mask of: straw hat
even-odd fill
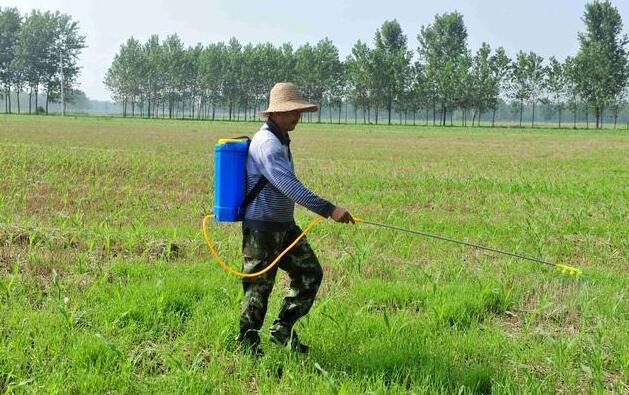
[[[299,92],[295,84],[288,82],[281,82],[274,85],[270,92],[269,107],[264,111],[259,113],[261,117],[268,117],[270,113],[279,112],[287,112],[296,110],[302,112],[313,112],[318,110],[318,106],[305,101]]]

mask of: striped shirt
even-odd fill
[[[269,181],[251,203],[247,206],[243,223],[244,228],[268,231],[284,231],[294,224],[294,205],[297,203],[326,218],[330,216],[335,207],[332,203],[319,197],[304,186],[294,173],[294,167],[289,145],[290,141],[287,135],[283,135],[274,123],[269,119],[253,137],[250,146],[246,165],[247,179],[247,194],[251,191],[263,175]]]

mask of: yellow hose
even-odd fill
[[[291,249],[296,245],[298,241],[304,237],[314,226],[321,222],[323,218],[318,216],[313,219],[296,239],[267,266],[263,269],[254,273],[244,273],[233,269],[220,258],[209,237],[207,229],[207,220],[215,216],[211,214],[205,216],[202,223],[202,229],[204,238],[213,256],[223,268],[224,270],[233,275],[243,278],[251,278],[259,276],[267,272],[277,265],[281,258]]]
[[[313,219],[296,239],[269,264],[263,269],[254,273],[244,273],[233,269],[220,258],[209,237],[207,229],[207,220],[215,216],[211,214],[205,216],[202,223],[202,229],[204,238],[213,256],[223,268],[230,274],[243,278],[252,278],[262,275],[270,270],[277,265],[281,258],[291,249],[316,225],[321,222],[323,218],[318,216]],[[491,249],[492,251],[513,256],[527,260],[531,260],[553,266],[565,273],[578,277],[582,274],[581,270],[564,264],[548,262],[528,257],[517,255],[507,252]],[[474,245],[470,243],[444,238],[440,236],[432,235],[395,227],[389,225],[376,223],[364,220],[358,217],[352,217],[356,223],[365,223],[392,228],[398,230],[415,233],[419,233],[425,236],[434,237],[468,245],[478,248],[489,249],[488,247]]]

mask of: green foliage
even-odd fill
[[[608,1],[600,1],[596,0],[586,5],[583,20],[586,26],[586,32],[579,34],[580,49],[575,59],[577,73],[576,84],[580,95],[595,112],[597,128],[601,124],[603,111],[624,89],[629,83],[629,54],[625,47],[629,42],[628,36],[622,33],[622,19],[617,9]]]
[[[45,111],[47,112],[49,102],[61,102],[61,75],[63,71],[63,88],[70,93],[75,84],[79,73],[78,58],[85,45],[85,37],[79,34],[78,22],[72,20],[70,16],[56,12],[34,10],[22,18],[16,9],[7,9],[4,11],[0,10],[0,77],[7,91],[12,88],[19,93],[27,85],[35,96],[35,112],[38,113],[37,93],[42,89],[46,94],[46,100]],[[67,101],[71,100],[70,94]]]
[[[421,31],[417,38],[419,43],[418,52],[421,59],[426,63],[427,77],[428,81],[434,88],[433,102],[439,104],[441,111],[441,117],[440,124],[445,126],[448,112],[457,107],[457,101],[459,97],[469,69],[469,56],[467,46],[467,30],[464,24],[462,14],[455,12],[436,15],[433,24],[428,26],[422,26]]]
[[[306,115],[305,119],[340,123],[353,109],[355,124],[361,115],[364,123],[381,122],[383,109],[390,125],[396,112],[402,124],[422,113],[426,124],[432,112],[433,124],[445,126],[456,117],[465,127],[471,114],[472,126],[487,118],[490,110],[492,127],[497,114],[504,119],[510,106],[522,126],[525,110],[531,114],[531,126],[535,127],[537,105],[543,104],[543,116],[548,123],[556,112],[560,129],[563,109],[572,111],[574,129],[579,118],[589,124],[589,114],[594,113],[597,127],[601,125],[605,114],[613,116],[615,129],[627,106],[629,94],[629,39],[622,32],[622,19],[617,9],[608,1],[596,0],[586,5],[584,15],[585,31],[578,35],[580,46],[578,54],[561,61],[551,57],[548,62],[532,52],[519,51],[513,63],[502,47],[492,50],[489,44],[483,42],[474,55],[467,46],[468,33],[462,14],[456,11],[435,15],[432,23],[419,29],[416,54],[408,50],[409,43],[397,20],[386,20],[375,32],[372,48],[358,39],[346,60],[341,60],[335,44],[327,37],[314,44],[306,43],[294,49],[291,43],[240,43],[234,36],[226,42],[199,44],[186,47],[176,33],[162,40],[154,34],[143,44],[132,37],[122,44],[103,79],[114,100],[122,105],[122,116],[202,119],[253,120],[267,106],[270,88],[279,81],[296,81],[307,99],[329,111]],[[20,95],[29,90],[29,113],[48,112],[48,103],[61,101],[60,63],[63,58],[65,102],[82,99],[73,89],[79,72],[78,57],[85,44],[85,38],[79,34],[78,24],[65,14],[36,11],[22,17],[15,8],[0,9],[0,81],[6,112],[12,113],[12,97],[16,97],[19,113]],[[45,93],[46,106],[39,106],[39,92]],[[35,97],[34,109],[30,99],[33,93]]]

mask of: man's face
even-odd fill
[[[273,114],[272,120],[283,130],[286,131],[290,131],[294,130],[296,126],[300,119],[301,113],[300,111],[292,111],[288,112],[278,113]]]

